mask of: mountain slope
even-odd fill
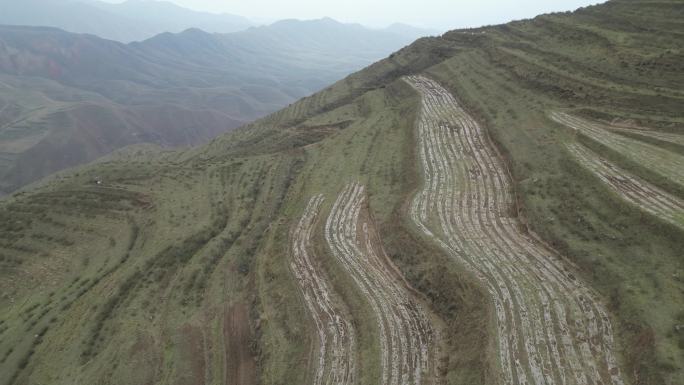
[[[628,126],[664,138],[683,134],[679,28],[681,8],[677,2],[616,0],[569,14],[556,14],[500,26],[450,32],[443,37],[423,39],[381,61],[285,109],[194,149],[175,152],[136,147],[59,176],[2,201],[0,237],[3,268],[0,333],[3,383],[234,383],[315,383],[320,373],[334,382],[367,384],[404,383],[490,384],[549,383],[680,384],[684,378],[683,336],[682,227],[653,213],[659,199],[684,200],[678,175],[660,172],[642,137],[607,130],[595,138],[596,127]],[[353,329],[352,354],[327,355],[329,337]],[[425,343],[428,360],[410,360],[396,347],[415,338]],[[576,156],[596,153],[622,174],[606,183],[604,170]],[[648,145],[671,153],[670,162],[679,162],[681,150],[649,139]],[[631,179],[658,193],[636,199]],[[339,322],[320,328],[326,312],[330,308]],[[496,294],[511,293],[509,301],[498,302]],[[558,123],[559,112],[576,118]],[[643,149],[644,153],[624,152],[624,146]],[[409,85],[425,78],[426,89]],[[615,362],[609,358],[611,336]]]
[[[158,1],[132,0],[115,4],[97,1],[61,0],[29,0],[17,2],[8,0],[0,2],[0,25],[46,26],[59,28],[75,33],[86,33],[122,42],[141,41],[164,32],[172,32],[177,33],[192,27],[204,29],[211,32],[228,33],[246,29],[252,25],[247,19],[238,16],[225,14],[221,15],[198,12],[179,7],[170,2]]]
[[[0,27],[0,124],[0,193],[7,193],[53,172],[90,161],[126,145],[143,142],[169,146],[195,145],[276,110],[331,83],[409,43],[409,38],[327,20],[314,21],[289,21],[236,34],[210,34],[194,28],[178,34],[164,33],[141,43],[124,44],[87,35],[77,35],[45,27]]]

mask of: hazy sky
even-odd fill
[[[545,12],[572,10],[576,8],[601,2],[597,0],[171,0],[176,3],[189,8],[214,12],[225,12],[245,16],[261,22],[267,22],[287,18],[310,19],[328,16],[344,22],[357,22],[371,26],[383,26],[395,22],[400,22],[443,30],[464,27],[471,27],[506,22],[511,20],[532,17]],[[112,2],[120,2],[123,0],[106,0]]]

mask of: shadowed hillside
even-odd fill
[[[602,5],[481,29],[452,31],[439,38],[425,38],[291,106],[193,149],[176,152],[135,146],[53,178],[3,200],[0,207],[0,379],[2,384],[147,383],[313,383],[329,378],[335,384],[576,384],[587,383],[674,385],[684,382],[684,283],[682,191],[680,135],[684,135],[682,79],[682,1],[614,0]],[[663,206],[676,213],[662,217]]]

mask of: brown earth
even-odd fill
[[[223,333],[226,351],[225,362],[226,372],[225,370],[224,384],[229,385],[233,384],[238,385],[254,385],[257,383],[256,378],[256,361],[251,347],[253,339],[249,318],[249,307],[243,303],[239,303],[234,305],[226,311],[224,320]]]

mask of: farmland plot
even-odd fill
[[[382,247],[364,206],[366,201],[364,186],[353,182],[345,188],[336,201],[327,220],[325,228],[325,236],[332,253],[356,284],[370,306],[377,320],[380,340],[381,360],[381,385],[416,385],[435,382],[434,377],[436,357],[436,332],[426,311],[411,295],[408,288],[397,272],[391,265]]]
[[[534,238],[522,232],[518,223],[512,216],[512,197],[510,183],[503,164],[495,151],[489,144],[484,131],[458,104],[454,97],[436,82],[421,76],[405,78],[422,96],[421,114],[417,123],[418,152],[425,180],[424,185],[412,202],[411,217],[421,231],[433,239],[456,261],[480,280],[489,293],[495,310],[498,339],[498,355],[501,372],[500,383],[508,385],[519,384],[553,385],[560,384],[623,384],[614,349],[612,327],[606,310],[596,299],[594,293],[574,276],[555,253]]]
[[[684,228],[684,202],[680,199],[621,169],[587,149],[579,145],[569,145],[568,149],[578,160],[582,165],[593,172],[606,184],[628,202],[674,225]]]
[[[628,158],[677,183],[684,184],[684,156],[669,151],[660,147],[646,143],[621,135],[617,134],[606,129],[599,124],[561,112],[553,112],[550,117],[557,122],[573,129],[610,148]]]
[[[346,316],[333,301],[333,293],[329,284],[313,257],[311,238],[323,199],[322,194],[311,198],[302,217],[292,233],[292,243],[293,259],[291,267],[296,277],[305,301],[306,306],[313,319],[316,328],[317,342],[312,380],[313,385],[329,384],[334,385],[342,385],[353,384],[356,377],[354,356],[355,352],[355,332],[352,324]]]

